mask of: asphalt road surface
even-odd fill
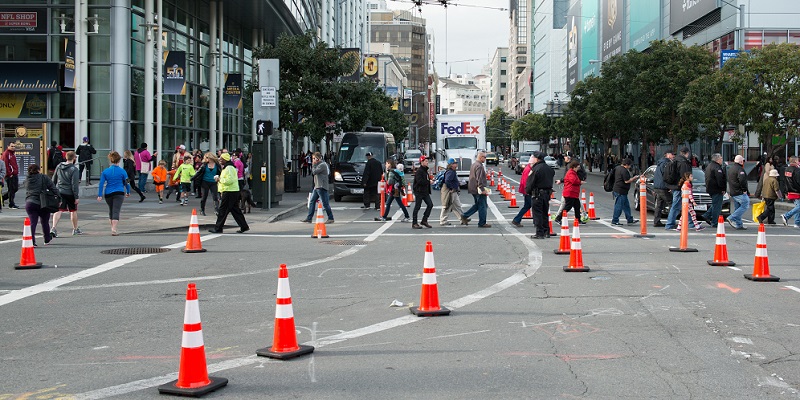
[[[545,398],[639,399],[644,398],[800,398],[800,270],[796,259],[800,245],[799,231],[779,225],[766,228],[770,272],[781,282],[752,282],[742,276],[753,271],[758,226],[749,222],[747,231],[727,231],[728,252],[735,267],[711,267],[705,262],[714,256],[714,229],[689,233],[688,246],[699,250],[693,254],[668,251],[679,244],[679,232],[649,227],[655,238],[635,238],[640,226],[611,227],[612,196],[602,191],[602,177],[593,173],[585,187],[594,193],[599,220],[580,226],[583,262],[591,272],[565,273],[570,255],[554,255],[560,238],[533,240],[530,219],[522,229],[509,224],[516,212],[495,193],[489,199],[489,229],[477,229],[477,215],[469,226],[438,227],[439,192],[434,191],[433,229],[412,230],[394,204],[392,222],[372,222],[378,212],[361,210],[358,198],[333,204],[336,223],[327,226],[328,239],[311,239],[312,225],[301,223],[303,212],[274,223],[252,224],[248,234],[201,234],[206,253],[182,254],[186,232],[125,234],[124,241],[104,234],[62,238],[35,252],[47,266],[37,270],[16,271],[11,266],[20,259],[20,239],[0,240],[0,399],[142,399],[159,397],[157,386],[176,379],[179,364],[187,283],[196,282],[209,373],[229,379],[229,385],[205,396],[209,398],[341,399],[370,398],[502,399]],[[256,356],[255,350],[272,346],[279,264],[288,266],[298,342],[316,346],[312,354],[284,362]],[[440,302],[453,311],[449,316],[422,318],[410,314],[409,307],[419,305],[425,244],[432,241]],[[102,255],[104,249],[162,247],[162,254]],[[473,199],[464,191],[460,197],[467,208]],[[502,168],[513,185],[520,177]]]

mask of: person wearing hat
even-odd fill
[[[456,170],[458,165],[454,158],[449,158],[447,162],[448,164],[445,171],[444,179],[444,183],[441,189],[441,199],[442,209],[440,215],[440,226],[452,225],[447,219],[451,212],[455,212],[459,219],[463,218],[462,205],[459,198],[460,188],[460,183],[458,179]],[[467,223],[471,220],[467,218]]]
[[[183,158],[186,152],[186,146],[182,144],[178,146],[176,146],[176,151],[173,157],[172,161],[172,165],[179,166],[183,163]]]
[[[624,225],[618,221],[624,211],[628,226],[640,222],[632,216],[628,195],[630,190],[630,184],[638,179],[640,175],[631,176],[630,171],[632,164],[632,160],[626,157],[620,166],[617,166],[614,171],[614,184],[612,194],[615,200],[611,224],[617,226]],[[689,172],[691,175],[691,168]]]
[[[214,177],[218,185],[218,191],[221,197],[216,223],[214,228],[208,231],[212,233],[222,233],[228,214],[232,214],[234,219],[239,227],[238,233],[244,233],[250,229],[239,206],[240,191],[239,188],[237,171],[231,162],[231,156],[227,153],[222,153],[219,159],[222,170],[221,174]]]
[[[733,164],[729,164],[727,168],[727,176],[728,192],[731,197],[732,203],[735,208],[727,218],[728,223],[736,230],[743,230],[747,229],[743,225],[742,217],[749,207],[750,203],[749,199],[747,179],[747,175],[743,167],[745,159],[740,155],[736,155]]]
[[[533,222],[536,228],[536,232],[532,239],[542,239],[550,237],[547,215],[547,211],[549,207],[549,202],[553,186],[555,171],[545,163],[545,153],[536,150],[533,155],[535,161],[526,179],[525,191],[531,198]]]
[[[419,158],[420,166],[415,173],[412,188],[416,201],[412,214],[412,229],[419,229],[423,226],[427,228],[433,228],[428,223],[428,219],[432,210],[433,204],[431,198],[431,183],[429,173],[428,158],[424,155]],[[421,207],[423,201],[426,205],[420,225],[417,223],[418,213]]]
[[[89,137],[85,136],[83,139],[82,144],[78,146],[75,152],[78,156],[79,168],[79,176],[83,176],[84,170],[85,168],[86,172],[85,179],[87,185],[91,185],[91,177],[90,179],[91,168],[93,161],[93,155],[97,153],[95,149],[89,142]]]
[[[768,174],[764,179],[761,194],[763,199],[766,204],[764,210],[757,218],[759,223],[766,223],[771,225],[775,225],[775,203],[779,196],[779,184],[777,178],[781,175],[777,169],[771,169]]]
[[[367,159],[364,170],[361,177],[361,184],[364,189],[363,198],[363,204],[362,209],[367,210],[369,209],[371,204],[375,203],[375,211],[380,209],[378,194],[378,186],[383,173],[383,169],[380,161],[376,159],[371,152],[367,152],[365,156]]]

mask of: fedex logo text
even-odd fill
[[[441,134],[480,134],[479,130],[480,126],[474,126],[467,122],[463,122],[459,124],[452,126],[447,123],[441,123]]]

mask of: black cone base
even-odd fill
[[[656,236],[652,234],[635,234],[632,236],[639,238],[653,238]]]
[[[275,352],[271,350],[271,347],[262,348],[257,350],[256,355],[281,360],[285,360],[298,357],[304,355],[312,353],[314,351],[314,347],[305,345],[299,345],[299,349],[294,351],[288,352]]]
[[[433,316],[445,316],[450,314],[451,310],[450,310],[441,306],[439,310],[427,310],[425,311],[419,310],[419,307],[411,307],[410,309],[411,313],[420,317]]]
[[[555,249],[553,250],[554,254],[570,254],[570,250],[563,250]]]
[[[158,388],[159,393],[164,394],[193,397],[199,397],[216,390],[227,385],[229,379],[209,376],[210,383],[206,386],[195,388],[180,388],[176,386],[177,380],[168,383],[160,386]]]
[[[187,250],[189,249],[184,248],[180,250],[185,253],[199,253],[208,251],[205,248],[201,249]]]
[[[735,262],[729,261],[721,261],[719,262],[711,260],[708,260],[707,263],[712,266],[735,266]]]
[[[749,280],[755,281],[768,282],[777,282],[781,279],[780,278],[775,276],[770,275],[766,276],[755,276],[751,274],[745,274],[744,277]]]
[[[669,251],[674,252],[698,252],[698,250],[694,248],[679,248],[671,247],[670,246]]]
[[[586,267],[574,267],[564,266],[563,269],[564,272],[589,272],[590,270],[590,268]]]
[[[42,264],[41,262],[37,262],[37,263],[30,265],[23,266],[18,263],[14,265],[14,269],[18,270],[31,269],[37,269],[42,268]]]

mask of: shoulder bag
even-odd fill
[[[45,178],[43,176],[42,182],[42,186],[40,194],[40,208],[51,213],[58,211],[61,204],[61,198],[58,193],[51,190],[47,187]]]

